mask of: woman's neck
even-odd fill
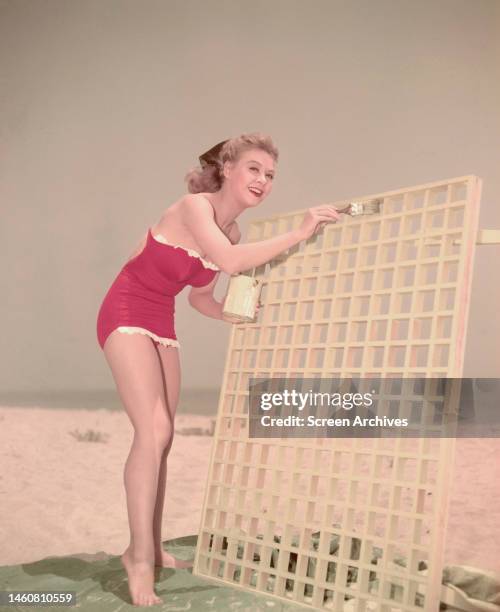
[[[238,204],[238,203],[231,194],[225,192],[224,187],[219,190],[220,191],[209,194],[209,199],[214,209],[216,223],[224,233],[233,224],[235,219],[245,210],[245,207]]]

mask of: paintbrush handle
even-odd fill
[[[351,204],[349,204],[345,207],[336,211],[339,213],[350,214],[351,210]]]

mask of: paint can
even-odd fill
[[[259,300],[262,286],[262,282],[254,277],[241,274],[231,276],[223,306],[223,313],[224,319],[233,322],[250,322],[254,321],[256,314],[256,307]]]

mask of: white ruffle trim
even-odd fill
[[[169,338],[164,338],[160,337],[146,329],[139,327],[132,327],[122,326],[117,328],[118,331],[129,334],[138,333],[143,335],[147,335],[155,340],[161,344],[165,346],[169,346],[180,347],[179,341]]]
[[[168,242],[164,236],[160,234],[156,234],[152,236],[156,240],[161,243],[166,244],[175,248],[179,248],[187,252],[191,256],[200,259],[204,267],[207,268],[219,271],[220,269],[218,266],[204,259],[197,251],[177,245]]]

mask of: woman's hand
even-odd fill
[[[256,305],[255,309],[255,313],[253,321],[255,322],[257,320],[260,308],[263,306],[262,302],[259,300]],[[247,322],[245,321],[239,321],[231,319],[226,318],[223,314],[221,317],[222,320],[238,325],[239,324],[244,324]]]
[[[315,233],[317,233],[322,227],[328,223],[334,223],[339,220],[340,215],[336,208],[330,205],[320,205],[308,209],[298,230],[303,237],[302,239],[307,239]]]

